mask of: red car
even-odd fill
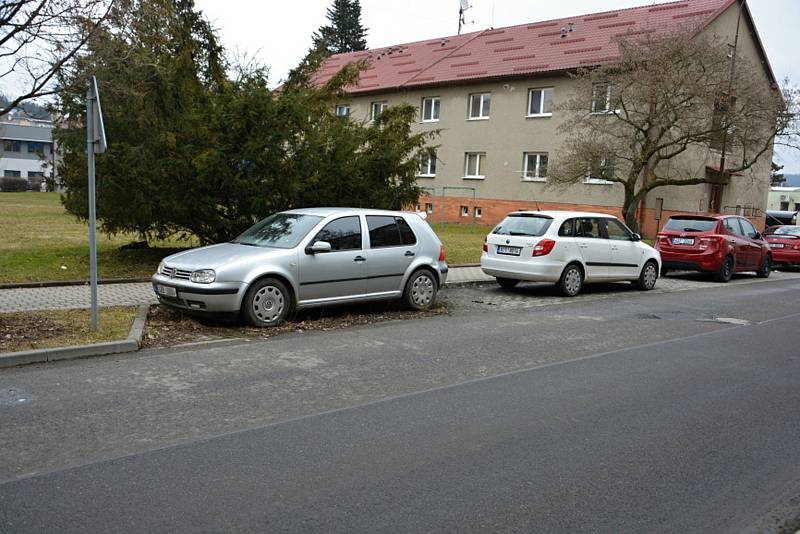
[[[765,240],[748,219],[733,215],[710,214],[706,215],[685,214],[671,216],[657,237],[656,246],[662,257],[662,277],[670,270],[692,270],[712,273],[715,280],[727,283],[735,272],[756,272],[757,276],[764,278],[768,277],[772,269],[773,253]]]
[[[771,249],[774,264],[783,265],[800,265],[800,226],[791,226],[787,225],[774,227],[767,229],[765,237]]]

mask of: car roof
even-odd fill
[[[285,211],[285,213],[312,215],[324,217],[339,215],[390,215],[398,215],[414,213],[416,212],[371,209],[339,207],[314,207],[312,208],[301,208]]]
[[[526,210],[522,211],[517,211],[509,213],[508,215],[519,214],[541,215],[555,219],[561,219],[579,217],[615,218],[618,218],[616,216],[604,213],[577,211],[555,210],[547,210],[543,211],[531,210]]]

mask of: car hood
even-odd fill
[[[286,255],[290,250],[274,248],[250,246],[233,243],[223,243],[192,249],[169,256],[163,260],[168,266],[192,270],[207,268],[218,269],[223,266],[230,266],[255,261],[261,261],[273,256]]]

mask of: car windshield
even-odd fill
[[[800,235],[800,226],[784,226],[774,229],[773,235]]]
[[[552,218],[527,214],[513,214],[508,216],[497,226],[493,229],[492,233],[500,235],[539,236],[543,235],[547,230],[552,222]]]
[[[281,248],[294,248],[322,218],[318,216],[290,213],[277,213],[259,222],[238,236],[232,243],[254,246]]]
[[[717,225],[717,220],[715,219],[687,218],[670,218],[664,228],[665,230],[669,230],[683,232],[705,232],[714,230]]]

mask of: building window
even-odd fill
[[[28,142],[28,152],[31,153],[44,154],[45,147],[45,143],[39,142]]]
[[[614,160],[611,158],[597,158],[592,164],[589,175],[585,179],[585,183],[590,184],[612,184],[613,182],[608,179],[614,176],[615,172]]]
[[[349,116],[350,112],[350,108],[349,105],[344,104],[342,105],[337,105],[335,109],[335,114],[340,117],[345,117]]]
[[[422,104],[421,108],[422,112],[422,122],[438,122],[440,114],[440,97],[427,97],[422,99]]]
[[[430,214],[431,213],[433,213],[434,207],[432,203],[426,203],[425,206],[425,211]]]
[[[592,92],[591,113],[607,113],[612,112],[616,108],[615,97],[618,93],[617,86],[608,82],[600,82],[592,84]]]
[[[529,89],[528,108],[528,116],[551,116],[553,108],[553,88],[543,88],[539,89]]]
[[[547,175],[548,157],[548,153],[524,153],[524,163],[523,180],[530,181],[545,181]]]
[[[468,118],[472,120],[481,119],[489,119],[490,113],[491,93],[478,93],[469,95],[469,111]]]
[[[4,170],[4,176],[9,177],[21,177],[21,171],[15,170],[11,170],[8,169]]]
[[[4,140],[4,150],[8,152],[21,152],[21,143],[18,141],[8,140]]]
[[[481,218],[482,216],[482,208],[480,207],[474,207],[474,217],[477,218]]]
[[[370,119],[373,121],[377,120],[383,112],[388,106],[388,103],[385,101],[378,102],[371,102],[371,110]]]
[[[436,173],[436,153],[432,151],[420,154],[419,159],[419,165],[418,176],[423,177],[435,177]]]
[[[469,216],[469,207],[467,206],[462,205],[461,207],[460,205],[460,215],[463,217],[465,217]]]
[[[486,153],[465,153],[465,178],[480,179],[486,178],[483,173],[486,165]]]
[[[28,173],[28,177],[31,178],[44,178],[44,172],[38,171],[29,171]]]

